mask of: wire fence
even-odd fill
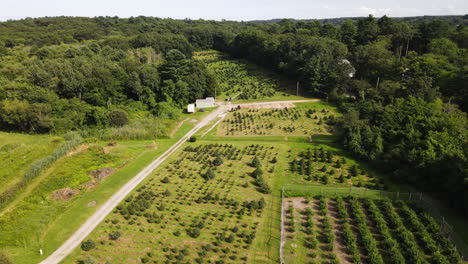
[[[284,198],[284,187],[282,188],[281,201],[281,225],[280,244],[279,252],[280,258],[280,264],[284,264],[283,254],[284,238],[284,202],[283,204]]]
[[[388,191],[373,190],[364,188],[348,188],[330,187],[294,184],[288,184],[283,186],[282,193],[282,200],[286,197],[309,197],[319,195],[327,197],[346,196],[368,197],[375,198],[397,200],[401,200],[414,203],[418,205],[426,212],[433,217],[440,226],[440,230],[455,246],[457,250],[465,261],[468,261],[468,247],[460,237],[454,231],[453,227],[449,224],[438,210],[430,198],[421,193],[390,192]],[[284,215],[283,200],[282,203],[281,221],[282,219],[281,235],[280,258],[280,263],[283,264],[283,221]]]

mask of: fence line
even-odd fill
[[[280,245],[279,250],[280,260],[280,264],[284,264],[283,254],[284,238],[284,208],[283,204],[284,196],[284,185],[282,189],[281,200],[281,226]]]
[[[453,243],[456,249],[460,254],[464,260],[468,260],[468,247],[453,229],[453,228],[445,219],[436,208],[430,198],[426,197],[423,193],[409,193],[393,192],[349,187],[351,188],[327,187],[322,186],[302,185],[288,184],[283,186],[282,193],[282,219],[281,240],[283,240],[283,197],[303,197],[316,195],[320,195],[328,197],[345,196],[352,196],[378,198],[385,198],[395,200],[401,200],[413,202],[421,206],[423,210],[433,217],[440,226],[440,230],[446,237],[449,241]],[[282,243],[280,249],[280,254],[281,264],[283,264],[282,253]]]

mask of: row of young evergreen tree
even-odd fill
[[[465,17],[462,24],[454,25],[438,19],[413,23],[382,17],[378,19],[370,16],[344,22],[338,26],[316,22],[282,20],[276,23],[257,23],[177,20],[143,17],[120,19],[115,17],[75,18],[68,17],[27,19],[0,23],[0,129],[39,132],[67,130],[91,126],[123,125],[128,121],[127,113],[146,111],[163,118],[174,118],[177,112],[174,107],[203,96],[212,94],[216,81],[203,64],[190,58],[193,50],[216,49],[249,60],[300,82],[301,92],[337,101],[345,115],[339,123],[341,143],[358,157],[370,160],[382,168],[396,180],[415,185],[424,190],[439,194],[451,201],[451,205],[467,208],[468,202],[468,147],[467,126],[468,94],[467,79],[468,51],[468,30]]]

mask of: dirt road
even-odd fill
[[[159,157],[135,176],[120,189],[100,207],[95,212],[85,223],[81,225],[79,229],[64,243],[48,257],[39,264],[57,264],[73,251],[99,224],[121,201],[162,163],[182,145],[186,140],[212,121],[214,119],[222,116],[227,111],[229,106],[225,105],[221,105],[221,106],[208,115],[203,119],[191,130]],[[258,103],[251,103],[249,104],[269,104],[302,102],[315,101],[313,100],[298,100],[296,101],[262,102]]]

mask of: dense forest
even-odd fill
[[[338,124],[341,144],[355,155],[371,161],[387,172],[396,181],[410,184],[450,200],[453,206],[468,208],[468,135],[467,131],[468,91],[468,30],[466,17],[459,17],[459,23],[438,19],[402,19],[378,18],[368,17],[343,21],[336,25],[329,23],[283,20],[273,23],[248,23],[242,22],[162,19],[149,17],[133,17],[126,19],[114,17],[76,18],[65,17],[30,19],[0,23],[0,130],[40,133],[125,125],[134,112],[148,112],[155,118],[174,118],[184,104],[200,97],[211,95],[217,85],[215,76],[209,72],[203,62],[191,59],[192,51],[211,49],[219,50],[238,58],[243,58],[297,81],[312,95],[336,102],[345,114]]]
[[[438,16],[434,16],[426,15],[424,16],[400,17],[392,17],[392,20],[397,21],[403,21],[412,24],[423,22],[429,22],[436,19],[445,21],[451,25],[457,25],[462,24],[466,26],[468,22],[467,19],[468,15],[458,15]],[[348,21],[358,21],[363,17],[340,17],[338,18],[311,19],[289,19],[295,22],[310,22],[317,21],[324,24],[332,24],[336,26],[342,25],[344,23]],[[278,23],[283,19],[271,19],[269,20],[254,20],[248,22],[261,23]]]

